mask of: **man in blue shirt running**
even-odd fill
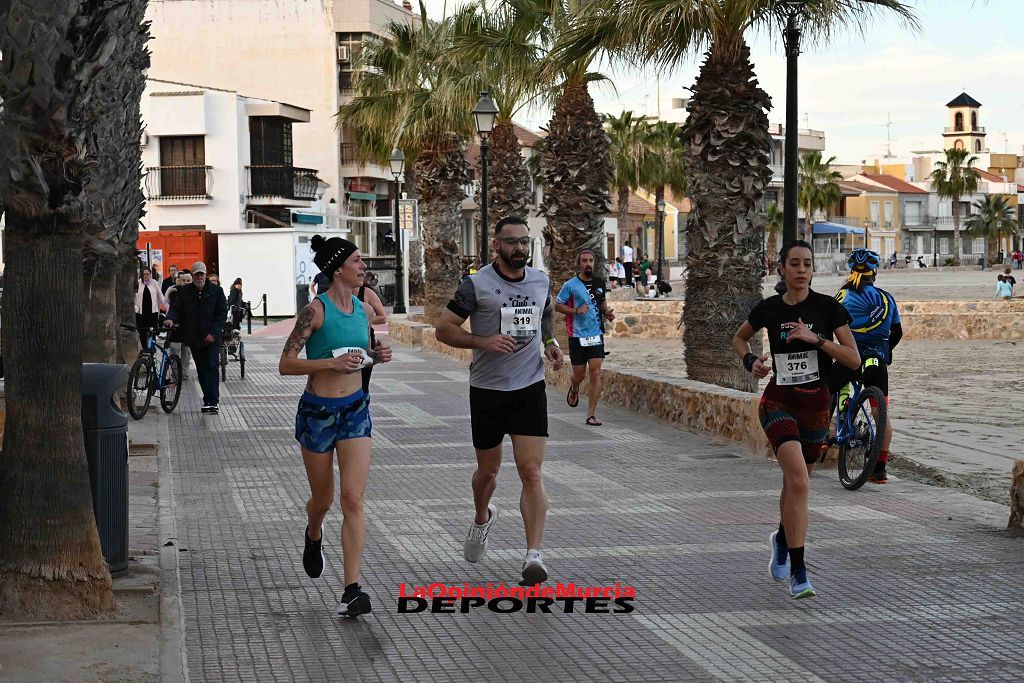
[[[571,408],[579,404],[579,387],[585,376],[589,377],[587,426],[599,426],[603,423],[594,416],[600,395],[600,373],[605,355],[603,339],[603,319],[614,321],[614,312],[606,304],[606,286],[603,280],[594,275],[595,253],[587,248],[577,255],[576,262],[578,274],[563,285],[555,301],[555,310],[566,315],[566,323],[572,372],[572,384],[566,399]]]
[[[889,399],[887,366],[892,363],[892,351],[902,338],[902,326],[896,302],[891,294],[874,285],[879,265],[879,255],[875,252],[861,248],[853,251],[848,260],[851,271],[849,278],[835,297],[849,312],[854,321],[849,324],[863,360],[859,376],[864,386],[877,386],[885,396],[887,405]],[[886,468],[892,436],[892,418],[890,413],[886,426],[879,457],[869,481],[880,485],[887,482]],[[843,390],[851,380],[858,378],[858,373],[837,364],[830,375],[828,384],[831,392],[839,395],[840,404],[850,396]]]

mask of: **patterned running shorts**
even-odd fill
[[[806,388],[799,386],[779,387],[773,378],[766,388],[759,404],[759,416],[762,427],[776,455],[782,444],[788,441],[799,441],[805,461],[809,464],[817,462],[827,446],[830,418],[830,396],[828,388],[823,384]]]
[[[372,437],[372,423],[369,411],[369,397],[361,389],[351,395],[338,398],[327,398],[318,396],[309,392],[304,392],[299,402],[295,420],[295,438],[303,448],[316,453],[327,453],[332,451],[336,442],[355,438]]]

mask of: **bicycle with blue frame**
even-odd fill
[[[848,490],[857,490],[863,485],[871,474],[879,457],[887,420],[887,407],[883,392],[877,386],[863,386],[860,373],[857,377],[832,397],[832,412],[835,416],[836,434],[830,438],[829,445],[838,445],[838,471],[841,484]],[[868,358],[865,363],[878,362],[878,358]],[[823,453],[821,461],[826,459]]]
[[[161,408],[166,413],[171,413],[175,408],[180,397],[181,387],[182,367],[180,358],[170,350],[166,344],[162,345],[157,342],[158,329],[149,328],[147,342],[130,370],[126,391],[126,403],[129,414],[136,420],[142,419],[145,415],[154,394],[159,391]],[[138,328],[132,325],[122,324],[123,329],[138,332]],[[156,358],[157,350],[160,354],[159,365]]]

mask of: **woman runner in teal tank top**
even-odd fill
[[[306,505],[308,522],[304,536],[303,566],[310,578],[319,578],[324,570],[322,523],[334,499],[334,455],[336,451],[339,464],[343,521],[341,531],[345,588],[337,614],[351,617],[371,611],[370,599],[358,583],[365,532],[365,521],[362,500],[368,478],[370,465],[372,424],[369,411],[369,397],[362,388],[362,367],[391,360],[391,349],[378,340],[371,350],[369,321],[374,315],[369,305],[359,301],[355,294],[363,282],[366,266],[355,244],[340,238],[325,239],[317,234],[311,241],[315,264],[331,278],[330,288],[318,296],[298,314],[294,328],[285,345],[279,364],[280,375],[308,375],[305,391],[299,401],[295,424],[295,436],[300,445],[311,493]],[[307,358],[298,358],[304,347]]]

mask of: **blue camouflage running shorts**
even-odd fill
[[[318,396],[309,392],[304,392],[299,402],[295,420],[295,438],[303,448],[316,453],[327,453],[333,450],[335,442],[356,438],[371,437],[372,423],[369,412],[369,396],[360,389],[351,395],[338,398],[327,398]]]

